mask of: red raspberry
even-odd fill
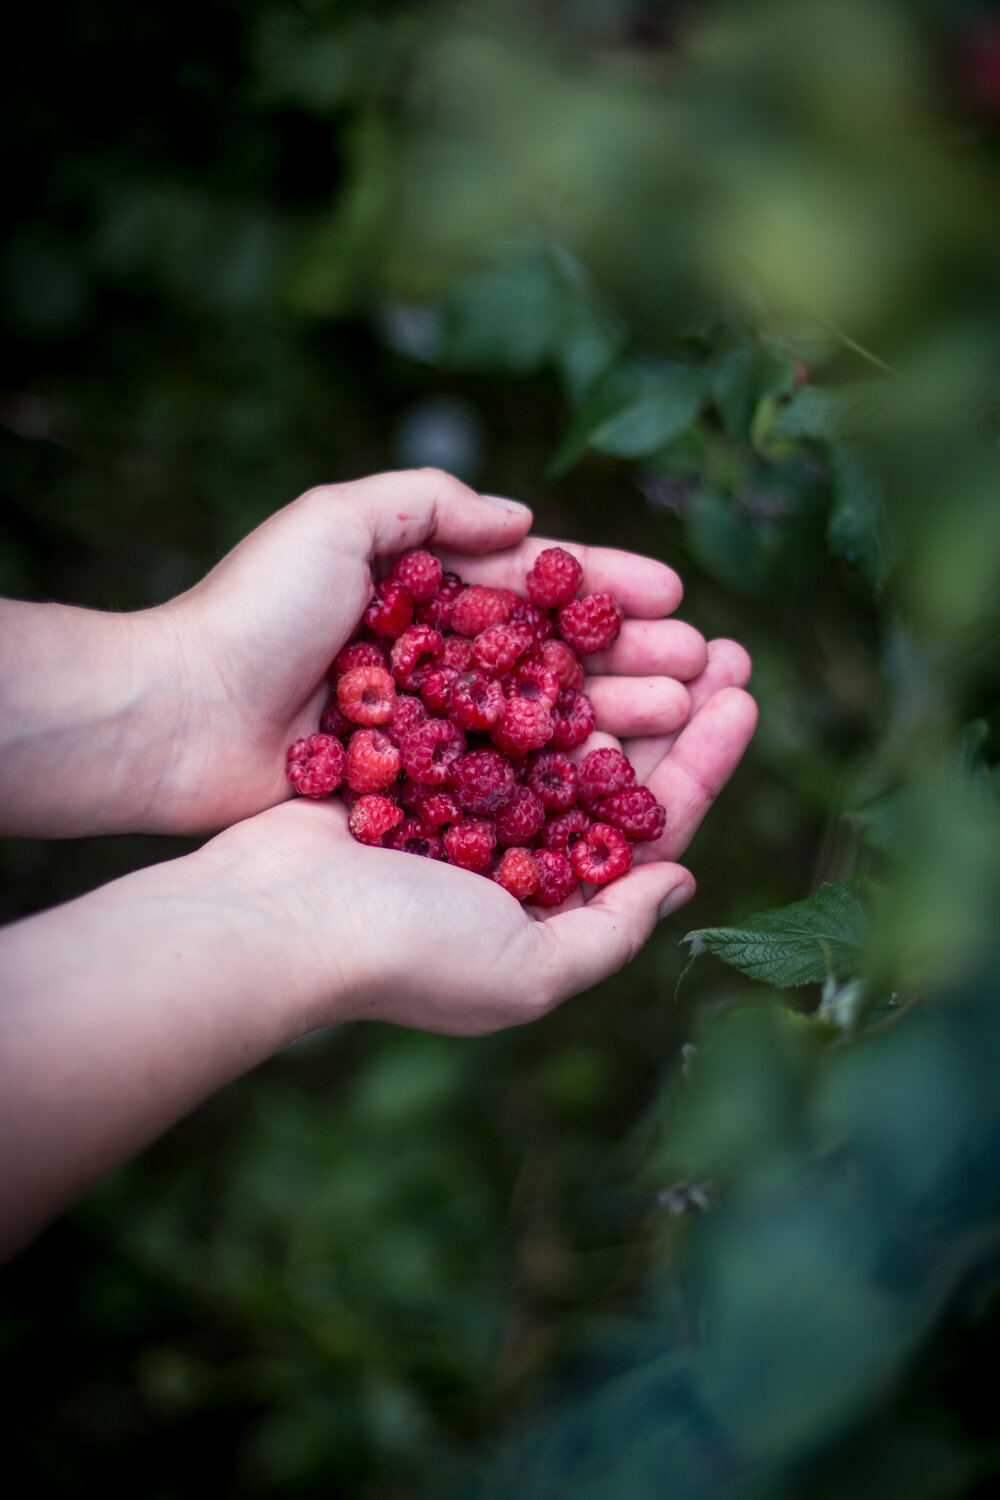
[[[527,626],[538,643],[544,642],[554,635],[556,628],[556,621],[550,613],[528,600],[519,599],[517,605],[512,614],[510,623]]]
[[[443,843],[434,830],[427,828],[418,818],[408,818],[390,831],[385,840],[386,847],[436,860],[444,859]]]
[[[455,602],[452,612],[451,627],[457,634],[474,637],[492,625],[507,622],[513,608],[503,592],[479,585],[471,585],[465,589]]]
[[[561,637],[584,656],[607,648],[618,635],[625,613],[610,593],[597,593],[564,605],[559,612],[559,626]]]
[[[421,697],[431,713],[440,716],[447,716],[450,710],[453,685],[460,674],[454,667],[438,666],[427,672],[420,689]]]
[[[313,734],[307,738],[296,741],[288,748],[286,758],[286,773],[295,790],[301,795],[316,798],[327,796],[342,784],[345,772],[345,753],[340,741],[328,734]]]
[[[396,702],[395,682],[384,666],[358,666],[344,674],[338,681],[337,694],[340,707],[345,716],[354,723],[368,727],[388,723],[394,717]]]
[[[578,799],[578,770],[560,751],[544,751],[532,757],[525,778],[527,785],[533,790],[547,810],[560,811],[567,809]]]
[[[360,793],[382,792],[394,781],[399,772],[401,764],[400,752],[388,737],[377,729],[363,729],[355,732],[351,739],[347,752],[347,780],[353,790]]]
[[[548,819],[539,835],[539,847],[553,850],[568,855],[575,842],[589,832],[592,820],[583,807],[575,806]]]
[[[427,601],[435,595],[442,581],[443,571],[440,561],[430,553],[422,549],[408,552],[398,558],[393,568],[393,576],[402,586],[413,601]]]
[[[433,596],[416,604],[415,617],[418,623],[426,624],[442,632],[450,628],[452,611],[455,600],[464,589],[464,585],[459,577],[452,573],[444,573],[439,587]]]
[[[542,642],[539,655],[545,666],[556,672],[563,690],[580,691],[584,682],[584,671],[583,666],[573,648],[561,640],[553,639]]]
[[[447,779],[452,765],[465,751],[465,737],[458,727],[446,720],[428,719],[415,725],[402,739],[399,752],[405,769],[414,780],[429,786],[443,784]]]
[[[499,884],[519,901],[524,901],[539,888],[539,868],[533,853],[525,848],[507,848],[493,878]]]
[[[509,697],[519,696],[531,700],[544,702],[550,709],[555,705],[561,689],[557,675],[538,659],[526,659],[518,662],[504,680],[503,685],[505,694]]]
[[[424,785],[415,781],[404,773],[401,785],[391,789],[390,795],[395,794],[409,815],[417,816],[419,811],[418,805],[421,798],[427,794],[428,788]]]
[[[570,853],[570,858],[577,877],[591,884],[604,884],[622,875],[632,866],[631,848],[626,837],[620,830],[603,823],[594,823],[586,836],[573,844]]]
[[[387,663],[384,654],[377,644],[367,641],[358,641],[344,647],[335,659],[332,670],[334,675],[339,676],[361,666],[385,667]]]
[[[359,797],[351,809],[348,826],[351,833],[358,842],[371,846],[381,845],[384,834],[403,821],[403,811],[395,802],[376,794],[367,794]]]
[[[543,608],[552,608],[567,604],[574,599],[582,579],[583,570],[579,562],[561,547],[545,549],[538,557],[526,577],[527,592],[532,601]]]
[[[587,694],[565,690],[559,696],[552,714],[553,730],[550,743],[553,748],[570,749],[586,740],[594,730],[595,720],[593,705]]]
[[[635,784],[635,771],[625,755],[619,750],[612,748],[601,748],[589,752],[578,765],[580,798],[589,808],[601,797]]]
[[[666,820],[666,809],[658,803],[649,789],[643,786],[631,786],[602,797],[597,804],[597,813],[601,821],[611,825],[633,839],[648,840],[659,838],[664,831]]]
[[[524,755],[527,751],[540,748],[548,742],[553,730],[553,719],[548,707],[544,703],[520,697],[507,699],[502,719],[492,732],[494,743],[508,755]]]
[[[553,850],[539,849],[534,854],[539,876],[539,886],[532,899],[533,903],[543,907],[551,907],[561,904],[576,889],[578,882],[569,858],[565,855]]]
[[[429,670],[435,665],[443,647],[443,638],[439,632],[426,625],[414,625],[407,628],[398,638],[392,647],[390,661],[392,671],[399,685],[412,692],[417,692]]]
[[[516,784],[513,770],[507,760],[495,750],[485,749],[467,753],[459,758],[451,768],[450,784],[461,807],[467,812],[477,816],[493,815],[510,800]]]
[[[495,675],[500,675],[510,670],[519,656],[531,648],[535,640],[528,627],[509,624],[498,624],[487,628],[476,636],[474,642],[474,662],[479,666]]]
[[[473,665],[474,641],[469,638],[453,634],[448,636],[445,640],[441,658],[441,665],[452,667],[461,672],[471,669]]]
[[[427,719],[428,713],[424,703],[417,697],[405,694],[397,694],[394,718],[386,728],[386,732],[394,744],[398,746],[407,733],[418,723]]]
[[[492,823],[487,820],[469,819],[450,827],[444,835],[443,841],[448,857],[452,863],[468,870],[481,871],[489,864],[496,842],[496,836]]]
[[[518,785],[511,800],[496,814],[496,831],[498,844],[507,845],[528,845],[545,822],[545,808],[535,793],[527,785]]]
[[[416,784],[419,792],[416,803],[416,810],[420,818],[427,826],[437,829],[449,824],[457,824],[463,820],[464,814],[452,794],[443,790],[428,792],[420,784]]]
[[[376,592],[363,617],[366,625],[378,635],[393,638],[399,637],[411,622],[413,615],[413,602],[408,594],[398,582],[390,578]]]
[[[343,738],[353,731],[355,726],[343,715],[335,697],[324,708],[320,723],[320,730],[322,734],[331,735]]]
[[[498,681],[477,670],[471,670],[458,675],[452,687],[450,713],[451,720],[464,729],[476,731],[490,730],[501,721],[506,705],[503,690]]]

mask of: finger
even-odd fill
[[[625,676],[664,675],[687,683],[704,671],[708,662],[708,650],[702,634],[686,622],[675,620],[648,620],[626,619],[616,640],[610,648],[587,658],[587,665],[594,673]]]
[[[618,737],[667,735],[679,729],[688,718],[690,711],[690,697],[684,686],[668,677],[588,677],[583,688],[593,703],[597,729]]]
[[[708,663],[704,670],[693,680],[686,683],[691,703],[691,714],[697,713],[713,695],[727,687],[745,687],[751,678],[752,662],[744,648],[733,640],[717,639],[707,643]],[[636,770],[637,778],[643,784],[670,749],[677,738],[676,733],[632,739],[625,749]]]
[[[661,862],[634,867],[626,875],[604,886],[587,904],[555,914],[539,928],[547,947],[543,962],[542,987],[550,1005],[581,992],[614,973],[636,956],[650,937],[660,916],[670,914],[690,899],[696,889],[693,877],[680,865]]]
[[[362,554],[372,558],[425,545],[474,553],[511,548],[531,526],[532,512],[518,502],[479,495],[456,478],[436,469],[382,473],[352,482],[315,489],[302,499],[311,505],[328,506],[345,539],[353,540]]]
[[[539,554],[548,547],[559,546],[576,557],[583,567],[582,593],[611,592],[629,617],[657,619],[674,611],[682,600],[683,588],[678,575],[665,564],[650,558],[614,549],[591,547],[531,537],[505,551],[471,562],[464,557],[436,549],[445,566],[469,581],[495,587],[506,587],[523,594],[525,576]]]

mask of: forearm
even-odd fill
[[[171,727],[163,711],[170,644],[155,611],[121,615],[59,605],[0,600],[0,832],[14,836],[74,836],[157,827],[157,794],[171,749]]]
[[[67,905],[26,920],[0,934],[0,1253],[11,1253],[81,1193],[226,1082],[245,1072],[307,1029],[312,995],[296,988],[296,967],[287,934],[260,892],[219,871],[217,862],[196,854],[130,875]]]

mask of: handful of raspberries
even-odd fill
[[[343,787],[351,834],[360,842],[443,860],[493,879],[519,900],[552,907],[567,899],[580,880],[601,885],[625,873],[632,864],[632,841],[656,839],[665,829],[665,811],[647,788],[635,784],[635,771],[621,751],[602,747],[575,763],[567,755],[594,731],[594,709],[584,692],[582,656],[606,649],[618,635],[624,612],[609,593],[576,598],[583,570],[572,555],[557,547],[543,550],[526,576],[527,600],[507,590],[465,584],[425,550],[401,555],[365,611],[358,638],[339,652],[330,674],[335,692],[321,717],[320,732],[295,742],[287,751],[287,775],[299,794],[320,799]]]

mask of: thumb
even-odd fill
[[[342,511],[345,540],[349,535],[362,554],[370,558],[430,544],[470,554],[498,550],[518,543],[531,526],[532,514],[528,507],[511,500],[480,495],[459,480],[437,469],[389,472],[311,492],[310,498],[322,499]]]

